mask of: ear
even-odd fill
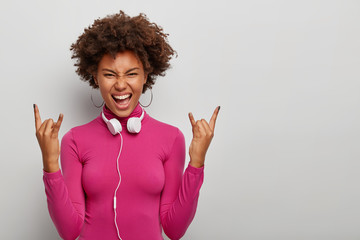
[[[98,82],[96,77],[93,73],[92,78],[93,78],[96,85],[98,85]]]
[[[147,82],[148,74],[146,72],[145,75],[144,84],[148,83]]]

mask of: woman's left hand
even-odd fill
[[[196,122],[192,114],[193,113],[189,113],[189,118],[192,126],[193,138],[190,145],[189,149],[190,161],[190,165],[198,168],[204,166],[205,156],[208,148],[214,135],[215,124],[220,108],[220,106],[215,109],[215,110],[211,118],[209,124],[205,119],[197,120]]]

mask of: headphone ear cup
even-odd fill
[[[114,135],[116,135],[116,134],[121,132],[122,131],[122,127],[120,123],[117,119],[114,118],[112,119],[107,122],[107,126],[110,132]]]
[[[141,122],[140,118],[134,117],[129,119],[128,118],[127,124],[127,128],[129,132],[134,133],[139,133],[141,129]]]

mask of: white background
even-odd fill
[[[58,1],[38,0],[1,1],[0,6],[1,129],[0,208],[0,239],[59,239],[48,213],[42,177],[41,153],[36,139],[32,103],[38,104],[43,119],[56,118],[60,112],[65,115],[60,133],[61,137],[72,127],[89,122],[101,112],[91,104],[90,93],[100,103],[100,94],[81,81],[75,73],[69,47],[94,19],[123,10],[132,16],[144,11],[150,20],[160,25],[170,34],[169,41],[180,56],[171,61],[172,67],[164,78],[159,78],[154,87],[154,101],[147,111],[152,117],[180,128],[185,135],[188,147],[192,136],[187,114],[191,110],[195,117],[209,119],[216,106],[221,105],[214,138],[207,155],[204,184],[201,190],[196,216],[183,239],[203,240],[236,239],[256,240],[323,239],[360,239],[360,113],[360,2],[339,0],[283,1],[279,0],[231,1],[105,1]]]

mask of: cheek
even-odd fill
[[[141,82],[143,83],[139,84],[139,92],[141,96],[144,86],[145,82]]]
[[[133,90],[136,91],[136,92],[141,94],[142,92],[143,87],[145,83],[146,82],[141,79],[137,79],[133,84],[132,87],[133,85]]]
[[[107,96],[108,92],[109,94],[110,88],[110,87],[104,84],[99,84],[99,88],[100,92],[103,97],[106,96]]]

